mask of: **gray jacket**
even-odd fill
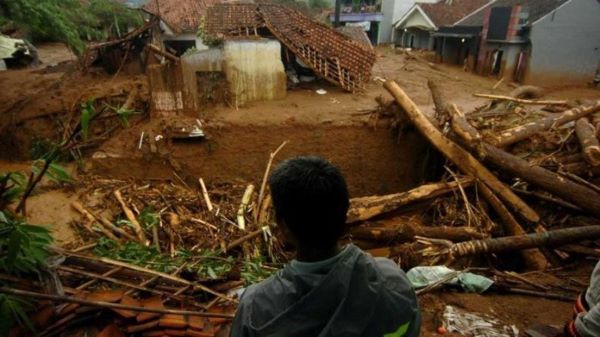
[[[420,329],[420,316],[416,296],[403,271],[389,259],[375,259],[351,244],[328,265],[308,272],[294,267],[294,263],[289,264],[283,269],[268,279],[247,289],[242,296],[233,324],[231,336],[236,337],[262,336],[311,337],[347,336],[384,337],[418,337]]]
[[[578,315],[575,321],[575,326],[578,334],[584,337],[596,337],[600,336],[600,260],[596,266],[592,274],[590,281],[590,285],[586,293],[585,297],[590,309],[587,313]]]

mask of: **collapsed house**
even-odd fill
[[[265,4],[220,4],[209,8],[204,29],[208,36],[228,41],[253,40],[264,38],[278,40],[284,47],[283,53],[286,67],[290,66],[294,61],[310,69],[318,76],[351,92],[361,91],[370,79],[372,67],[375,61],[375,54],[372,49],[351,39],[327,26],[317,23],[299,12],[281,5]]]

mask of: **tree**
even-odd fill
[[[85,41],[102,40],[112,36],[117,36],[131,28],[142,24],[142,19],[140,13],[130,9],[124,5],[112,0],[91,0],[87,1],[73,0],[5,0],[0,3],[0,22],[12,22],[18,27],[28,32],[33,40],[58,41],[64,42],[75,54],[80,55],[85,48]]]

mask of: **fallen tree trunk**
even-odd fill
[[[461,147],[444,136],[428,119],[420,110],[416,105],[394,81],[385,81],[384,86],[392,95],[405,112],[407,117],[430,143],[465,173],[480,180],[484,183],[527,220],[534,222],[538,222],[540,218],[538,214],[504,184],[492,173],[468,152]]]
[[[478,185],[479,190],[483,196],[488,202],[502,221],[505,232],[509,235],[515,236],[516,235],[523,235],[527,234],[521,225],[517,221],[501,201],[493,193],[488,187],[483,184]],[[528,250],[524,250],[522,254],[526,264],[531,268],[537,270],[542,270],[550,264],[541,251],[537,249],[532,249]]]
[[[472,185],[472,179],[463,179],[453,182],[428,184],[417,187],[406,192],[382,196],[373,196],[354,198],[350,200],[350,207],[347,214],[347,223],[353,223],[367,220],[377,216],[383,214],[396,210],[406,205],[416,202],[434,198],[457,190],[460,184],[464,187]]]
[[[478,240],[464,242],[453,244],[447,252],[451,258],[455,258],[490,253],[494,253],[543,247],[555,247],[567,244],[580,242],[582,240],[595,240],[600,238],[600,226],[586,226],[582,227],[570,228],[549,231],[542,233],[536,233],[524,235],[511,236],[499,238]]]
[[[556,116],[554,115],[543,118],[540,120],[532,122],[503,131],[495,140],[494,145],[501,147],[507,146],[528,138],[540,132],[551,129],[581,118],[595,112],[600,111],[600,101],[597,101],[594,105],[577,107],[566,111]]]
[[[600,216],[600,193],[580,184],[574,182],[548,170],[536,165],[532,165],[525,160],[509,153],[485,142],[481,142],[477,144],[468,144],[481,158],[502,170],[522,179],[572,203],[597,216]],[[464,133],[472,133],[474,129],[464,130]],[[477,138],[477,135],[472,135],[469,139]]]
[[[534,100],[524,99],[508,96],[488,94],[474,94],[475,97],[485,98],[489,99],[500,100],[510,101],[522,104],[545,105],[565,105],[569,102],[565,100]]]
[[[368,227],[362,226],[351,228],[349,232],[353,237],[360,240],[381,241],[393,241],[408,242],[413,241],[416,236],[438,239],[443,239],[455,242],[461,242],[476,239],[482,239],[488,237],[486,234],[479,231],[474,227],[466,227],[440,226],[434,227],[420,226],[409,223],[404,223],[393,226],[379,227]]]
[[[581,147],[583,156],[586,161],[591,165],[595,167],[600,166],[600,143],[596,136],[596,131],[593,125],[585,118],[582,118],[576,121],[575,127],[575,131]]]

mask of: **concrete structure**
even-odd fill
[[[226,41],[222,48],[215,48],[189,53],[181,57],[181,69],[185,110],[192,111],[197,111],[209,104],[221,104],[226,103],[235,106],[240,106],[251,101],[274,100],[286,98],[287,80],[281,56],[281,44],[276,40],[258,39],[256,40],[238,40]]]
[[[591,81],[600,61],[600,2],[596,0],[496,0],[450,27],[445,27],[438,36],[449,39],[453,36],[472,41],[479,41],[473,69],[482,75],[492,75],[514,81],[546,85],[556,85],[579,84]],[[445,51],[438,51],[442,59],[450,59]]]
[[[414,0],[382,0],[381,10],[383,14],[383,17],[380,23],[378,40],[377,43],[380,44],[392,43],[393,42],[392,38],[393,26],[398,20],[408,12],[415,2]]]
[[[600,2],[596,0],[571,0],[560,7],[555,11],[533,23],[529,36],[531,47],[531,54],[529,62],[529,68],[525,76],[525,81],[540,83],[584,83],[592,80],[600,61]]]

